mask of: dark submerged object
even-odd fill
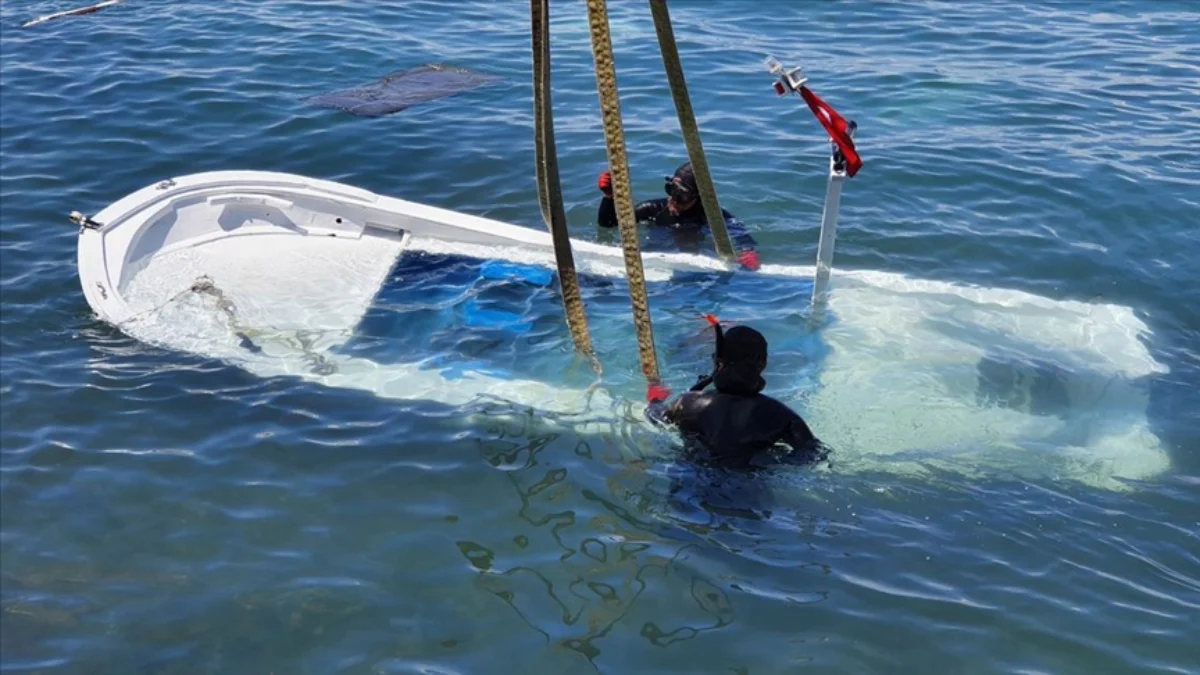
[[[430,102],[482,87],[500,79],[496,76],[442,64],[430,64],[390,74],[375,82],[357,87],[339,90],[306,98],[304,102],[319,107],[340,109],[356,116],[372,118],[388,115],[422,103]]]

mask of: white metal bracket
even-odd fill
[[[778,95],[782,96],[791,93],[798,93],[799,89],[807,82],[807,78],[800,75],[802,71],[802,67],[797,67],[790,70],[785,70],[781,63],[772,57],[768,57],[764,62],[769,72],[777,77],[775,85],[775,89]]]

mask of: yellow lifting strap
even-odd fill
[[[563,201],[557,158],[552,108],[549,15],[549,0],[530,0],[534,87],[535,160],[539,202],[543,219],[551,232],[555,253],[562,300],[566,318],[576,349],[593,359],[593,368],[597,367],[574,262]]]
[[[587,0],[588,11],[597,85],[604,129],[609,169],[611,173],[616,211],[621,237],[634,321],[637,332],[639,355],[643,372],[650,385],[660,383],[655,344],[641,257],[623,131],[606,0]]]
[[[666,0],[649,0],[663,61],[692,168],[696,179],[700,197],[718,255],[727,258],[734,258],[734,252],[705,155],[690,99],[671,23]]]

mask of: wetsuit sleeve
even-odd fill
[[[615,202],[613,198],[606,195],[602,197],[599,208],[598,217],[598,224],[600,227],[613,228],[618,226],[618,222],[615,209]]]
[[[755,250],[757,245],[744,223],[727,211],[723,209],[722,210],[728,232],[736,250],[741,251]]]
[[[660,213],[667,208],[667,198],[647,200],[636,205],[635,210],[635,218],[638,223],[646,223],[655,221]]]
[[[659,426],[668,427],[677,425],[679,411],[681,407],[681,399],[676,399],[669,403],[662,401],[651,402],[647,409],[647,416],[649,420]]]
[[[655,220],[657,216],[666,206],[666,198],[655,200],[647,200],[635,205],[635,221],[639,224]],[[618,226],[618,221],[613,198],[606,195],[602,197],[598,214],[598,223],[601,227],[614,228]]]
[[[813,444],[816,440],[815,436],[810,429],[804,420],[797,415],[793,415],[791,419],[784,431],[783,441],[797,451],[804,449]]]
[[[788,463],[805,464],[822,460],[827,456],[828,450],[815,436],[804,420],[792,411],[790,420],[783,432],[782,442],[791,447],[792,451],[788,457]]]

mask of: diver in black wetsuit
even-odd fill
[[[766,384],[761,375],[767,364],[768,345],[761,333],[747,326],[736,326],[724,333],[715,318],[709,317],[717,336],[713,373],[700,379],[697,384],[669,404],[664,402],[670,393],[660,386],[652,386],[649,392],[651,420],[659,424],[677,426],[687,443],[689,454],[707,464],[738,469],[747,468],[761,463],[809,464],[825,459],[829,451],[815,436],[802,418],[781,402],[761,393]],[[781,457],[770,452],[779,442],[791,446],[791,452]],[[716,392],[703,391],[710,384],[714,385]]]
[[[699,192],[690,163],[685,163],[678,168],[673,176],[666,177],[664,186],[668,197],[639,203],[635,208],[635,222],[665,227],[672,231],[679,249],[688,248],[690,243],[694,248],[708,231],[708,221],[699,197]],[[755,241],[740,221],[726,210],[722,209],[727,229],[737,253],[739,263],[752,272],[760,267]],[[611,173],[605,170],[599,177],[598,186],[603,195],[599,208],[598,223],[601,227],[613,228],[618,226],[615,204],[612,196]]]

